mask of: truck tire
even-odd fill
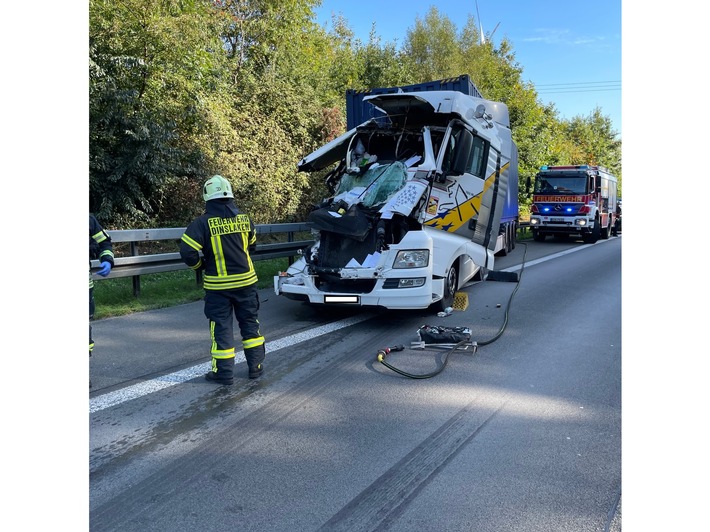
[[[600,237],[601,231],[599,218],[597,217],[595,220],[593,228],[591,232],[587,234],[583,235],[583,242],[591,244],[596,243]]]
[[[453,306],[455,295],[458,288],[458,278],[457,261],[455,261],[450,268],[447,274],[444,284],[444,293],[442,299],[436,303],[436,309],[439,311],[443,311],[447,308]]]
[[[509,231],[507,225],[504,231],[504,243],[502,247],[498,253],[496,254],[499,256],[507,256],[509,251]]]
[[[513,222],[508,225],[508,240],[507,242],[508,246],[507,251],[512,252],[515,248],[515,243],[517,232],[516,224],[517,223]]]
[[[611,220],[609,220],[608,225],[604,228],[601,231],[600,235],[602,239],[608,239],[610,235],[611,231]]]
[[[514,234],[513,230],[514,224],[506,223],[504,231],[504,244],[502,248],[499,253],[500,256],[507,256],[510,251],[514,248],[513,242],[514,238]]]

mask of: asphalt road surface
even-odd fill
[[[209,365],[209,337],[201,302],[94,322],[95,354],[91,359],[90,436],[90,529],[94,531],[418,531],[617,531],[621,529],[621,237],[591,245],[570,241],[520,244],[495,267],[519,272],[519,282],[478,282],[464,288],[469,306],[445,318],[427,311],[364,311],[360,309],[319,309],[262,291],[260,321],[268,344],[264,377],[253,382],[246,378],[246,365],[239,353],[234,386],[228,387],[206,383],[203,376]],[[410,349],[419,326],[470,327],[477,352]],[[413,377],[444,370],[430,378],[409,378],[389,369],[375,358],[379,349],[399,343],[408,348],[388,355],[385,361]]]

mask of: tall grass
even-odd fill
[[[201,284],[197,283],[195,273],[188,269],[171,272],[149,274],[140,277],[140,292],[138,297],[134,296],[133,289],[133,282],[132,277],[100,280],[94,282],[94,297],[96,305],[95,320],[115,316],[119,316],[141,311],[168,307],[201,300],[204,294]],[[288,266],[288,258],[253,261],[259,280],[257,287],[262,288],[273,286],[273,276],[279,272],[286,270]]]

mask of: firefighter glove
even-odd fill
[[[108,276],[111,270],[111,263],[107,261],[105,261],[101,263],[101,267],[97,272],[97,274],[102,276],[104,277]]]

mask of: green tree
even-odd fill
[[[253,214],[256,222],[263,223],[293,219],[306,215],[299,210],[310,187],[308,174],[298,174],[296,164],[300,159],[341,128],[332,111],[334,98],[323,72],[327,72],[332,54],[332,42],[321,27],[313,23],[312,0],[219,1],[224,24],[222,29],[233,83],[231,122],[216,143],[215,160],[222,173],[234,183],[240,205]]]
[[[564,134],[578,149],[577,159],[570,164],[587,164],[604,166],[619,179],[619,187],[621,182],[621,148],[622,144],[617,132],[613,128],[610,118],[602,114],[601,108],[597,107],[587,116],[575,116],[569,121],[564,122]]]
[[[417,72],[422,81],[426,81],[451,77],[466,73],[459,71],[461,50],[459,46],[456,26],[447,16],[441,15],[436,7],[432,5],[423,20],[416,16],[414,28],[408,30],[404,47],[404,51],[412,65],[412,71]]]
[[[354,83],[344,89],[351,89],[364,90],[379,87],[390,87],[408,84],[412,76],[410,62],[405,60],[405,56],[398,49],[395,41],[383,43],[381,38],[376,34],[376,26],[373,22],[368,42],[363,44],[358,41],[355,46],[353,60],[358,69]]]
[[[205,173],[209,165],[200,143],[201,129],[210,101],[219,96],[223,82],[222,45],[217,35],[215,13],[209,2],[202,0],[91,0],[89,5],[90,105],[89,144],[90,208],[103,219],[116,224],[136,225],[147,223],[161,212],[164,198],[162,186],[174,176],[194,177]]]

